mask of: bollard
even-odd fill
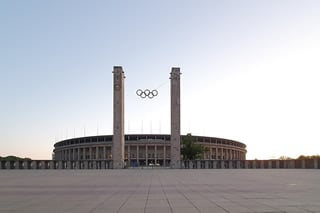
[[[84,169],[88,169],[88,161],[84,161]]]
[[[80,169],[80,163],[81,162],[77,161],[75,163],[75,169]]]
[[[209,161],[207,160],[205,160],[205,169],[209,169]]]
[[[20,162],[19,161],[15,161],[14,164],[14,169],[20,169]]]
[[[314,169],[318,169],[318,159],[314,159]]]
[[[191,161],[189,161],[189,169],[193,169],[193,162]]]
[[[55,169],[55,162],[54,161],[50,161],[49,165],[50,169]]]
[[[201,161],[199,160],[196,161],[197,169],[201,169]]]
[[[233,164],[231,160],[229,160],[229,169],[234,169],[233,166]]]
[[[260,162],[260,168],[263,169],[264,169],[264,161],[262,159]]]
[[[221,162],[221,169],[225,169],[225,163],[222,159]]]
[[[254,169],[258,168],[256,166],[256,161],[254,159],[252,167]]]
[[[58,161],[58,169],[63,169],[63,161]]]
[[[106,161],[103,160],[101,163],[101,169],[106,169]]]
[[[248,169],[248,161],[245,161],[245,169]]]
[[[215,160],[212,162],[213,166],[212,164],[213,169],[217,169],[217,162]]]

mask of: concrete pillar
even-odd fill
[[[71,161],[67,161],[67,169],[71,169]]]
[[[217,167],[217,160],[214,160],[213,163],[213,169],[216,169]]]
[[[127,156],[128,154],[128,165],[126,165],[130,167],[131,165],[131,147],[129,144],[127,147],[128,152]]]
[[[75,163],[75,169],[81,169],[81,161],[79,160],[78,159]]]
[[[92,147],[89,147],[89,160],[92,160]]]
[[[37,169],[37,162],[35,161],[30,162],[32,163],[31,169],[32,168],[33,169]]]
[[[103,146],[103,158],[101,159],[105,159],[103,160],[107,159],[106,154],[106,146]]]
[[[15,161],[14,164],[14,169],[20,169],[20,165],[19,161]]]
[[[137,153],[136,158],[136,159],[138,166],[140,166],[139,159],[139,145],[137,145],[136,148]]]
[[[101,169],[106,169],[106,162],[107,161],[103,160],[101,162]]]
[[[171,85],[171,153],[170,158],[171,156],[171,162],[170,164],[171,168],[180,168],[180,162],[181,158],[180,149],[180,77],[181,73],[180,72],[180,68],[172,68],[172,72],[170,73]]]
[[[77,159],[79,162],[80,158],[80,148],[77,148]]]
[[[164,151],[163,162],[163,166],[166,167],[166,146],[164,143],[164,149],[163,147]]]
[[[225,167],[224,160],[222,160],[220,161],[221,167],[221,169],[225,169]]]
[[[41,161],[41,169],[46,169],[46,161]]]
[[[59,160],[61,161],[58,161],[58,169],[63,169],[63,161]]]
[[[89,169],[89,165],[87,164],[89,164],[87,160],[83,162],[84,164],[84,169]]]
[[[201,169],[201,161],[199,160],[196,161],[197,169]]]
[[[29,165],[28,161],[24,161],[23,164],[23,169],[29,169]]]
[[[272,161],[270,160],[268,160],[268,168],[271,169],[272,167]]]
[[[306,168],[306,164],[305,160],[302,160],[302,169],[305,169]]]
[[[264,160],[260,160],[260,168],[263,169],[264,169]]]
[[[245,169],[248,169],[248,161],[245,161]]]
[[[148,147],[146,144],[145,149],[145,165],[148,166]]]
[[[124,73],[122,67],[118,66],[115,66],[113,71],[114,77],[114,85],[113,108],[113,143],[112,150],[113,168],[115,169],[119,169],[124,168],[124,144],[125,146],[124,137],[124,77],[125,79]]]
[[[318,169],[318,159],[314,159],[314,169]]]
[[[154,155],[155,162],[153,163],[157,164],[158,163],[157,160],[158,156],[157,155],[157,145],[154,146],[155,154],[154,152],[155,157]]]
[[[240,169],[241,168],[241,164],[240,160],[237,160],[237,169]]]
[[[205,169],[209,169],[209,160],[205,160]]]
[[[294,169],[295,165],[295,161],[294,160],[290,160],[289,163],[289,168]]]
[[[10,161],[5,161],[5,168],[7,169],[11,169]]]
[[[55,161],[50,161],[49,165],[50,169],[55,169]]]

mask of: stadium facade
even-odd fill
[[[125,165],[132,167],[139,166],[157,165],[160,166],[169,167],[171,162],[170,156],[171,152],[171,140],[170,135],[160,134],[129,134],[125,136],[125,146],[124,157]],[[68,139],[58,142],[54,145],[54,160],[69,161],[80,161],[103,160],[113,160],[112,151],[112,147],[113,135],[101,135],[99,136],[94,136]],[[240,142],[232,140],[220,138],[200,136],[192,136],[193,140],[197,143],[207,147],[206,151],[200,158],[204,160],[246,160],[246,145]],[[181,137],[182,141],[186,136],[182,135]]]

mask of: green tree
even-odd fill
[[[204,152],[208,151],[207,148],[200,144],[196,144],[192,137],[191,133],[188,133],[186,137],[184,139],[183,137],[182,144],[181,153],[183,156],[183,160],[192,160],[199,159]]]

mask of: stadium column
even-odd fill
[[[113,71],[114,79],[114,85],[113,108],[113,143],[112,150],[113,168],[115,169],[119,169],[124,168],[124,78],[125,78],[123,70],[121,66],[115,66]]]
[[[171,85],[171,160],[170,167],[175,169],[176,168],[180,168],[180,115],[180,77],[181,73],[180,72],[180,68],[172,68],[172,72],[170,73]]]

